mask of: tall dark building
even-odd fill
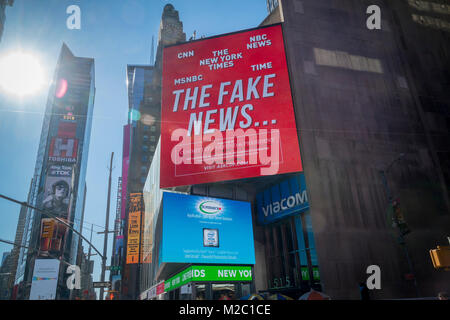
[[[152,157],[156,145],[154,136],[159,132],[157,120],[153,111],[153,116],[149,104],[152,100],[151,94],[154,66],[127,65],[129,101],[130,146],[130,158],[127,185],[128,192],[138,192],[142,189],[148,169],[148,164]]]
[[[186,41],[186,36],[183,30],[183,25],[179,18],[179,14],[171,4],[167,4],[163,9],[158,38],[157,52],[154,66],[144,66],[128,65],[127,72],[129,101],[130,147],[129,153],[130,155],[127,182],[123,176],[123,187],[127,195],[131,193],[142,193],[151,162],[155,153],[160,133],[161,119],[160,112],[161,102],[162,51],[164,46]],[[121,299],[135,299],[139,293],[138,282],[138,264],[128,264],[124,262]],[[126,252],[128,220],[128,206],[127,209],[124,224],[124,259],[126,259]],[[122,206],[126,204],[122,202]]]
[[[255,255],[256,261],[252,271],[255,291],[284,294],[296,298],[313,288],[323,291],[334,299],[361,299],[359,284],[367,280],[372,266],[378,266],[381,273],[381,288],[370,290],[369,296],[376,299],[431,297],[440,291],[448,290],[449,274],[433,269],[428,250],[446,244],[450,219],[448,195],[449,101],[449,6],[445,1],[267,0],[268,15],[260,27],[280,23],[282,27],[291,86],[295,117],[309,207],[306,211],[294,210],[279,218],[263,223],[258,219],[262,206],[289,202],[289,192],[298,187],[297,173],[178,187],[174,190],[207,197],[248,201],[252,203]],[[141,293],[144,300],[159,283],[166,284],[180,275],[186,265],[168,268],[156,265],[154,269],[143,267],[141,274]],[[381,9],[381,30],[367,28],[367,7],[377,4]],[[162,232],[161,224],[156,221],[152,255],[158,257],[158,234]],[[158,298],[179,299],[183,292],[178,288],[171,293],[162,291]],[[161,216],[159,204],[152,197],[149,202],[154,210],[149,216]],[[159,172],[150,172],[147,181],[149,186],[155,186],[155,179],[159,179]],[[161,70],[156,67],[155,74],[161,76]],[[159,168],[156,157],[152,166]],[[157,194],[150,187],[148,193]]]
[[[435,272],[430,261],[428,250],[446,241],[445,237],[450,221],[448,202],[448,124],[449,100],[448,85],[450,79],[448,71],[449,55],[448,5],[443,2],[413,1],[296,1],[279,1],[263,24],[282,22],[290,74],[294,105],[305,178],[309,193],[310,209],[322,289],[335,298],[359,298],[358,283],[367,279],[367,266],[378,265],[382,273],[382,289],[370,291],[373,297],[389,298],[398,297],[433,296],[449,281],[448,274]],[[400,238],[398,228],[393,228],[389,211],[397,203],[411,232]],[[381,9],[381,30],[368,30],[366,9],[371,5],[378,5]],[[268,263],[268,287],[273,287],[271,279],[285,276],[285,272]],[[276,225],[265,226],[264,244],[269,245],[271,241],[266,229],[274,235],[285,232]],[[281,254],[275,261],[289,263]],[[288,244],[282,241],[280,251]]]
[[[50,88],[46,107],[32,186],[29,197],[30,204],[66,221],[76,230],[80,233],[83,220],[83,209],[85,193],[85,182],[95,94],[95,80],[94,59],[76,57],[64,43],[59,56],[52,84]],[[70,229],[50,217],[33,210],[29,209],[27,213],[22,241],[22,245],[31,249],[21,248],[19,258],[15,282],[20,288],[18,297],[22,299],[28,299],[33,276],[33,272],[36,260],[61,258],[56,299],[64,299],[69,298],[69,293],[65,284],[66,275],[64,266],[68,264],[77,264],[80,237]]]
[[[9,300],[12,292],[9,282],[10,276],[12,272],[12,257],[11,252],[4,252],[2,256],[2,258],[0,262],[0,300]]]
[[[14,2],[14,0],[0,0],[0,42],[3,34],[6,17],[5,12],[6,6],[12,6]]]

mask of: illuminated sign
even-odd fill
[[[238,281],[242,282],[247,281],[252,281],[252,272],[250,266],[192,266],[165,281],[165,291],[167,292],[180,287],[190,282],[213,281]]]
[[[161,141],[161,188],[229,180],[302,171],[297,132],[281,25],[275,25],[201,40],[164,48],[163,61],[163,73]]]
[[[189,195],[175,193],[163,192],[162,211],[163,216],[162,227],[162,246],[160,263],[216,263],[239,264],[255,264],[252,220],[250,203],[246,202]]]
[[[56,299],[56,293],[60,263],[59,259],[36,259],[35,261],[31,286],[31,290],[29,300],[52,300]]]
[[[287,216],[300,213],[309,209],[309,204],[304,175],[302,174],[298,174],[258,194],[256,198],[257,206],[257,212],[258,222],[262,224],[272,223]]]
[[[53,162],[70,163],[75,163],[77,160],[78,140],[73,138],[60,137],[52,138],[49,151],[49,161]]]
[[[129,264],[139,263],[140,240],[141,232],[141,218],[143,210],[142,209],[142,193],[131,193],[130,196],[130,203],[128,225],[128,233],[127,246],[126,263]]]

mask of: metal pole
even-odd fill
[[[88,251],[88,260],[90,264],[91,253],[91,249],[92,245],[90,243]],[[92,242],[93,226],[93,224],[91,224],[90,242]]]
[[[111,157],[109,171],[108,193],[107,199],[106,214],[105,230],[104,243],[104,248],[103,252],[102,263],[101,282],[104,282],[105,277],[106,265],[106,261],[108,236],[109,230],[108,232],[109,220],[110,200],[111,188],[111,184],[112,168],[113,162],[114,152],[112,152]],[[100,300],[103,300],[104,289],[105,288],[101,287],[100,292]]]
[[[21,202],[12,198],[6,196],[2,194],[0,194],[0,198],[25,206],[34,210],[38,212],[56,220],[62,224],[66,226],[71,230],[80,236],[84,241],[88,242],[88,240],[79,232],[70,225],[70,224],[56,216],[44,210],[30,205],[26,202]],[[103,255],[99,252],[95,246],[94,247],[89,241],[89,244],[93,246],[91,247],[99,254],[99,256],[103,257]],[[32,250],[36,250],[35,248]]]

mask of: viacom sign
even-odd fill
[[[258,194],[257,195],[257,209],[258,223],[265,224],[271,223],[288,216],[300,213],[309,209],[308,195],[307,194],[305,179],[303,174],[298,174]]]

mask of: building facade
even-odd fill
[[[445,2],[407,1],[316,1],[279,1],[267,1],[268,15],[260,27],[280,23],[282,27],[290,78],[296,125],[302,158],[303,172],[205,184],[176,187],[171,190],[199,196],[248,201],[252,206],[255,258],[252,283],[256,292],[281,293],[297,298],[311,288],[324,291],[334,299],[361,299],[359,285],[367,280],[369,266],[377,265],[381,272],[381,288],[370,292],[371,297],[381,299],[435,296],[436,292],[448,290],[449,274],[434,270],[428,252],[437,245],[445,243],[450,221],[448,202],[448,113],[449,107],[448,88],[448,6]],[[180,299],[182,293],[166,295],[157,287],[181,275],[186,265],[175,266],[163,276],[156,265],[141,270],[141,297]],[[150,170],[144,192],[145,216],[159,217],[161,210],[154,191],[156,174]],[[375,4],[381,8],[381,30],[367,29],[367,7]],[[260,219],[261,214],[271,203],[293,204],[271,221]],[[152,257],[158,259],[159,225],[158,218],[153,223]],[[307,207],[293,205],[297,196],[308,203]]]
[[[95,81],[94,60],[90,58],[83,58],[74,56],[68,47],[63,43],[58,60],[52,86],[50,87],[40,140],[33,181],[29,197],[29,203],[33,206],[48,212],[53,216],[45,216],[38,211],[31,209],[27,211],[18,264],[15,282],[22,289],[18,296],[22,299],[27,299],[32,284],[34,263],[37,258],[42,259],[60,257],[64,264],[76,265],[78,256],[80,237],[70,229],[51,218],[56,217],[64,220],[80,233],[82,227],[85,192],[85,182],[90,136],[95,95]],[[69,299],[69,293],[65,284],[65,268],[61,267],[59,274],[59,282],[56,297],[60,299]]]
[[[121,299],[135,299],[139,293],[139,272],[140,264],[126,264],[128,217],[131,193],[142,193],[149,169],[155,153],[160,133],[161,120],[160,113],[161,89],[162,51],[164,46],[185,41],[186,37],[178,13],[172,5],[168,3],[163,10],[159,32],[156,58],[154,66],[127,66],[129,102],[129,128],[124,130],[124,138],[129,134],[129,150],[124,154],[129,154],[127,177],[123,178],[122,189],[127,197],[122,199],[122,205],[126,215],[122,216],[124,229],[122,241],[124,250]],[[128,143],[124,140],[124,147]],[[127,166],[125,159],[123,165]]]
[[[395,2],[381,1],[341,1],[331,4],[327,1],[279,1],[279,5],[263,23],[282,22],[288,59],[297,125],[306,181],[309,193],[310,209],[322,285],[325,292],[336,298],[359,298],[357,284],[367,279],[366,270],[369,265],[378,265],[382,272],[382,290],[373,290],[373,296],[384,298],[424,296],[434,296],[448,280],[448,275],[434,271],[430,261],[428,250],[445,241],[446,227],[450,223],[445,176],[449,166],[445,162],[445,153],[449,145],[436,147],[438,140],[449,136],[444,117],[448,117],[448,94],[440,87],[449,80],[444,68],[436,74],[426,63],[427,55],[422,48],[426,47],[436,55],[436,64],[448,63],[448,33],[423,26],[414,21],[417,10],[412,1]],[[398,200],[411,233],[400,238],[388,215],[393,199]],[[424,102],[431,93],[441,105],[433,110],[443,124],[430,131],[424,123],[428,117],[422,109],[432,105]],[[374,4],[381,8],[382,17],[381,30],[369,30],[366,26],[366,8]],[[424,39],[429,37],[430,47],[416,38],[416,30]],[[442,3],[442,10],[449,7]],[[425,81],[423,74],[430,76]]]

